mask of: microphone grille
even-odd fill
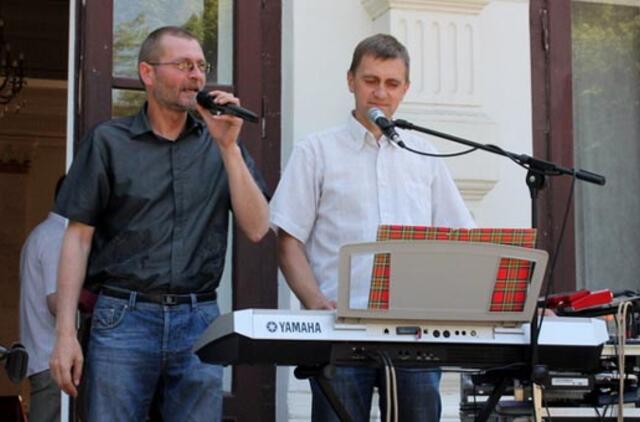
[[[376,107],[373,107],[368,110],[367,115],[368,117],[372,122],[377,124],[377,120],[381,117],[386,118],[385,114],[380,109]]]
[[[210,100],[208,92],[204,91],[199,91],[196,96],[196,99],[198,103],[206,107],[210,102],[212,100]]]

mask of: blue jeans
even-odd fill
[[[441,372],[437,369],[420,369],[396,368],[397,393],[398,405],[398,420],[404,422],[438,422],[441,414],[441,401],[439,391]],[[374,386],[378,388],[380,398],[379,405],[382,420],[385,420],[386,410],[386,402],[384,369],[363,367],[344,367],[337,366],[335,376],[329,381],[337,396],[354,422],[368,422],[370,418],[370,411]],[[311,379],[312,395],[312,422],[320,422],[339,421],[333,409],[322,393],[316,381]]]
[[[219,313],[216,301],[196,303],[194,295],[192,303],[168,306],[137,301],[133,292],[128,300],[100,295],[94,309],[87,359],[86,388],[87,420],[92,421],[145,421],[150,404],[157,390],[163,421],[220,421],[222,414],[222,367],[201,362],[191,349],[195,341]]]

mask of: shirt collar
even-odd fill
[[[200,135],[204,129],[204,122],[194,115],[194,112],[190,111],[187,114],[187,118],[185,126],[185,130],[183,131],[183,135],[195,131]]]
[[[147,103],[145,103],[134,117],[130,127],[131,134],[133,138],[146,133],[153,133],[147,114]],[[204,127],[204,123],[193,115],[191,112],[188,112],[185,127],[180,136],[180,137],[191,132],[192,131],[197,130],[199,135],[201,133]]]
[[[64,217],[52,211],[50,211],[48,215],[48,219],[54,221],[59,224],[66,224],[67,219]]]
[[[152,131],[151,127],[146,114],[147,104],[145,101],[145,103],[134,117],[132,122],[130,126],[130,130],[131,134],[134,138],[138,136]]]
[[[362,149],[365,145],[376,146],[379,146],[373,134],[356,119],[352,111],[349,115],[347,122],[347,127],[354,145],[358,149]],[[382,135],[379,142],[386,142],[395,147],[398,147],[384,135]]]

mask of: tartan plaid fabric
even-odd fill
[[[485,242],[532,248],[534,247],[537,233],[535,229],[495,228],[455,229],[440,227],[388,225],[382,225],[378,227],[377,241],[392,240],[447,240],[477,242]],[[492,296],[490,311],[495,312],[516,312],[524,309],[528,284],[532,273],[532,263],[528,261],[514,258],[501,258]],[[389,305],[390,254],[376,254],[374,259],[369,300],[369,309],[386,310]]]

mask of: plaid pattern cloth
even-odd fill
[[[485,242],[532,248],[535,244],[537,233],[535,229],[519,228],[493,228],[455,229],[440,227],[388,225],[382,225],[378,227],[377,241],[392,240],[446,240],[476,242]],[[523,310],[529,281],[532,274],[532,263],[526,260],[511,258],[501,258],[490,306],[490,312],[515,312]],[[374,258],[369,299],[369,309],[378,310],[388,310],[389,304],[390,254],[376,254]]]

